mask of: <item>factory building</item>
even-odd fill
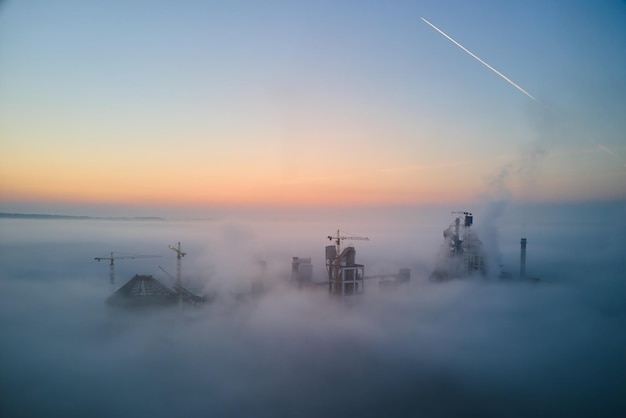
[[[333,295],[346,296],[360,294],[364,292],[364,265],[355,263],[356,252],[355,248],[351,246],[346,248],[337,256],[336,246],[326,246],[326,264],[329,281],[329,293]]]
[[[443,231],[444,242],[439,252],[435,269],[431,275],[431,279],[438,280],[444,280],[452,278],[470,276],[476,274],[485,276],[487,272],[485,256],[482,244],[476,233],[472,230],[473,220],[473,215],[469,212],[452,212],[457,215],[451,225]]]

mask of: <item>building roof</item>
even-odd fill
[[[107,304],[111,305],[131,307],[138,306],[168,305],[175,304],[178,300],[177,294],[166,286],[150,275],[136,275],[110,296],[107,300]]]

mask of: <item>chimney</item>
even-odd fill
[[[525,278],[526,262],[526,251],[527,239],[525,238],[521,238],[521,243],[520,264],[520,272],[519,274],[520,278]]]

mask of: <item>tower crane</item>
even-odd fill
[[[162,256],[152,255],[128,255],[114,256],[114,252],[110,252],[110,257],[96,257],[93,259],[99,262],[102,260],[110,260],[109,267],[110,265],[110,282],[112,289],[114,286],[115,279],[114,264],[114,260],[118,259],[127,259],[150,258],[159,258]]]
[[[174,283],[176,279],[166,270],[161,266],[158,266],[159,269],[165,273],[168,277],[169,278],[170,278]]]
[[[183,308],[182,307],[183,295],[183,290],[182,286],[179,286],[179,281],[174,278],[171,274],[162,267],[158,266],[160,270],[162,270],[170,279],[174,281],[175,285],[174,286],[175,290],[178,295],[179,299],[179,307]]]
[[[179,305],[182,309],[183,298],[194,303],[203,303],[205,299],[193,293],[184,287],[175,285],[175,289],[179,297]],[[172,281],[176,280],[169,272],[162,267],[158,266],[160,270],[164,272]]]
[[[168,247],[172,250],[177,253],[177,275],[175,285],[178,288],[182,287],[181,274],[181,260],[186,254],[186,252],[181,251],[181,245],[179,241],[176,247],[169,245]]]
[[[338,256],[340,253],[340,249],[341,241],[346,240],[362,240],[369,241],[369,237],[351,236],[342,236],[341,233],[346,233],[345,231],[337,230],[336,236],[328,236],[327,238],[332,241],[333,239],[335,242],[337,254]]]
[[[334,263],[334,268],[335,272],[334,277],[337,287],[339,287],[341,283],[342,278],[340,274],[341,252],[341,241],[346,240],[360,240],[369,241],[368,237],[341,235],[342,232],[347,233],[338,229],[335,236],[328,236],[327,238],[332,241],[335,240],[336,252]]]
[[[158,266],[158,267],[162,272],[166,274],[169,279],[175,284],[175,290],[179,291],[182,287],[182,289],[186,289],[186,286],[181,287],[177,287],[177,282],[176,278],[161,266]],[[188,284],[188,283],[189,282],[185,283]],[[182,286],[182,281],[181,284]]]

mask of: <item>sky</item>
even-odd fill
[[[150,207],[279,206],[316,207],[439,204],[474,201],[486,195],[502,195],[522,201],[555,202],[626,199],[626,24],[626,1],[391,1],[106,1],[7,1],[0,3],[0,211],[32,212],[77,207]],[[423,17],[530,94],[530,98],[424,22]]]

